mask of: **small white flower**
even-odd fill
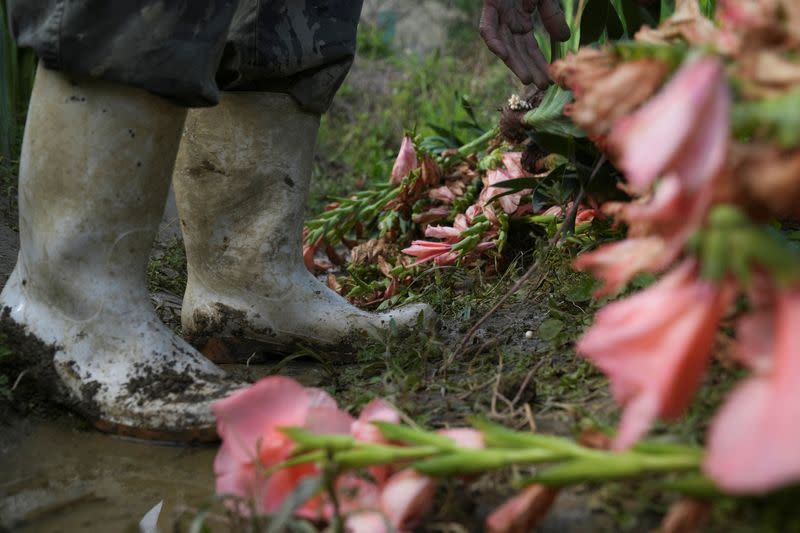
[[[519,97],[521,96],[516,94],[512,94],[508,100],[507,105],[511,110],[516,111],[525,111],[531,109],[531,105],[526,101]]]

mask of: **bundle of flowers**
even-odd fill
[[[604,305],[576,348],[608,375],[614,396],[624,409],[614,447],[624,450],[640,440],[655,419],[673,419],[685,413],[707,369],[721,318],[735,312],[736,358],[750,373],[730,394],[711,422],[703,470],[724,490],[736,493],[761,493],[800,480],[800,455],[795,452],[800,403],[794,391],[800,386],[800,342],[791,329],[800,317],[800,258],[795,245],[773,227],[800,214],[800,137],[796,124],[800,103],[800,32],[800,10],[792,0],[726,0],[719,3],[715,24],[703,16],[694,0],[680,0],[674,15],[657,28],[640,30],[634,42],[584,49],[552,66],[552,77],[575,94],[567,112],[610,156],[625,177],[623,187],[633,200],[604,206],[605,212],[627,226],[627,238],[579,256],[574,267],[592,272],[605,283],[596,296],[616,295],[637,272],[665,273],[662,279],[644,291]]]
[[[446,150],[435,157],[416,147],[410,135],[404,138],[389,179],[384,186],[360,192],[331,204],[323,214],[308,221],[305,233],[304,256],[307,268],[314,273],[329,272],[328,285],[360,305],[370,305],[382,302],[393,303],[399,287],[410,284],[419,271],[418,266],[481,266],[490,271],[495,270],[506,244],[510,222],[515,220],[532,225],[562,221],[571,207],[533,201],[535,187],[561,178],[569,166],[565,159],[540,153],[535,156],[514,149],[515,145],[496,140],[497,130],[493,130],[459,150]],[[330,269],[349,263],[350,268],[373,265],[382,276],[368,291],[345,291]],[[585,225],[603,214],[589,206],[580,205],[577,222]]]
[[[650,475],[665,471],[682,473],[682,479],[672,482],[677,490],[696,494],[700,451],[693,448],[644,442],[637,449],[622,453],[581,445],[566,439],[512,430],[477,420],[474,427],[428,431],[400,424],[401,413],[380,398],[366,405],[357,419],[347,414],[322,390],[304,387],[289,378],[273,376],[212,405],[218,421],[218,432],[223,441],[214,463],[217,493],[225,498],[230,509],[242,516],[271,519],[270,530],[279,530],[281,521],[292,515],[318,525],[333,524],[334,530],[354,533],[409,532],[430,513],[439,478],[460,478],[469,484],[478,474],[513,466],[555,464],[523,482],[519,492],[486,516],[485,531],[492,533],[513,533],[531,530],[544,517],[558,495],[560,487],[588,480],[623,479]]]

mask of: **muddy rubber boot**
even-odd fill
[[[163,209],[186,111],[146,91],[99,81],[71,82],[64,74],[38,67],[24,138],[19,177],[20,249],[17,264],[0,297],[0,305],[10,309],[10,317],[43,342],[58,347],[53,360],[61,399],[91,420],[101,430],[143,438],[174,441],[213,440],[216,432],[208,401],[225,396],[233,386],[224,373],[161,323],[149,300],[144,278],[149,254]]]
[[[188,282],[182,310],[183,335],[213,360],[220,362],[240,361],[254,354],[285,353],[303,345],[321,353],[347,353],[356,350],[369,335],[382,335],[390,330],[392,321],[401,333],[419,325],[429,328],[435,316],[428,305],[411,305],[383,313],[370,313],[356,308],[307,272],[302,259],[302,232],[305,203],[309,188],[319,115],[303,112],[290,97],[278,93],[224,93],[218,107],[190,111],[176,165],[174,187],[188,259]]]

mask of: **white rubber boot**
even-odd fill
[[[58,347],[53,361],[66,402],[90,419],[100,429],[143,438],[167,440],[212,440],[215,436],[209,401],[226,395],[231,387],[223,372],[163,325],[151,306],[145,284],[146,263],[164,206],[186,111],[142,90],[99,81],[72,82],[60,73],[39,67],[36,78],[24,138],[19,182],[20,250],[17,264],[0,297],[0,305],[10,308],[11,318],[41,340]]]
[[[428,305],[413,305],[378,314],[357,309],[307,272],[302,260],[302,231],[305,202],[309,187],[319,116],[302,111],[290,97],[279,93],[225,93],[218,107],[190,111],[176,165],[174,185],[188,258],[188,282],[182,310],[183,335],[216,362],[241,360],[255,353],[286,352],[302,345],[324,353],[351,353],[368,335],[388,332],[392,319],[400,332],[416,326],[419,316],[429,325],[435,316]]]

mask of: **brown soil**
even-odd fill
[[[57,386],[58,380],[52,362],[57,347],[45,345],[37,338],[29,334],[18,324],[10,318],[10,308],[5,308],[0,315],[0,339],[4,348],[8,350],[7,354],[0,356],[0,374],[7,379],[10,390],[7,398],[0,397],[0,425],[7,424],[16,417],[35,416],[49,418],[62,415],[65,411],[57,405],[63,404],[64,396]]]

